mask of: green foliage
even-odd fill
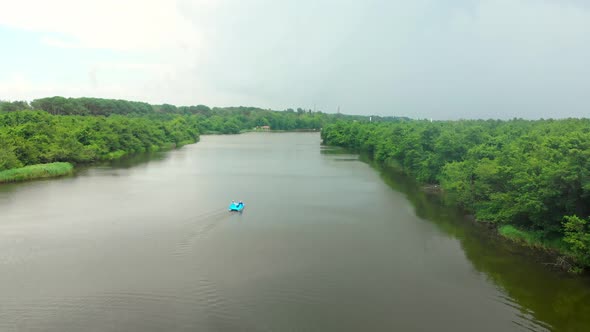
[[[260,126],[270,126],[274,130],[318,130],[324,125],[339,119],[362,120],[366,117],[327,114],[302,110],[280,112],[250,107],[210,108],[204,105],[178,107],[170,104],[152,105],[146,103],[120,100],[93,98],[67,98],[56,96],[34,100],[30,105],[25,102],[0,102],[0,155],[0,171],[30,165],[63,161],[78,163],[86,163],[101,160],[113,160],[128,154],[178,147],[198,141],[200,133],[211,133],[234,134]],[[43,111],[30,111],[31,107]],[[387,120],[375,117],[380,121]]]
[[[31,106],[25,101],[12,101],[14,102],[2,101],[0,99],[0,112],[11,112],[25,110],[30,110]]]
[[[575,216],[565,216],[564,219],[565,220],[564,224],[565,234],[564,241],[570,245],[570,249],[581,264],[586,266],[590,266],[590,227],[587,220],[578,217],[574,215]]]
[[[22,167],[22,164],[14,152],[11,148],[0,147],[0,171],[15,168]]]
[[[367,117],[337,114],[333,115],[298,108],[296,112],[291,109],[281,112],[251,107],[210,108],[204,105],[178,107],[170,104],[152,105],[146,103],[122,100],[91,98],[67,98],[56,96],[33,100],[30,105],[26,102],[0,102],[0,171],[18,168],[23,166],[59,162],[86,163],[102,160],[114,160],[129,154],[179,147],[199,141],[199,133],[237,134],[261,126],[270,126],[272,130],[318,130],[327,124],[344,119],[358,121],[366,121]],[[374,117],[376,121],[391,121],[391,118]],[[31,111],[32,108],[41,111]]]
[[[0,183],[24,181],[28,180],[60,176],[71,174],[73,171],[73,165],[66,162],[56,162],[56,163],[33,165],[2,171],[0,173]]]
[[[335,121],[335,115],[330,115],[319,112],[304,112],[300,113],[290,112],[280,112],[249,107],[230,107],[226,108],[214,108],[208,112],[203,112],[198,114],[199,120],[199,129],[204,133],[237,134],[244,130],[250,130],[257,127],[264,126],[269,126],[273,130],[319,130],[324,124]]]
[[[508,121],[484,120],[470,121],[407,121],[401,120],[384,123],[366,123],[342,121],[326,125],[321,132],[325,144],[337,145],[370,152],[375,160],[383,163],[397,165],[406,173],[423,182],[440,184],[446,193],[445,199],[474,213],[478,220],[484,220],[502,225],[510,225],[514,228],[500,228],[507,236],[528,239],[533,243],[558,243],[563,250],[563,240],[568,239],[572,250],[564,249],[586,264],[590,264],[580,243],[584,243],[582,233],[576,237],[562,223],[564,216],[576,215],[586,219],[590,214],[590,119],[576,119],[527,121],[518,119]]]
[[[152,106],[146,103],[120,100],[93,98],[67,98],[57,96],[34,100],[31,105],[34,109],[43,110],[55,115],[102,115],[106,116],[114,114],[126,115],[129,114],[146,114],[153,111]]]
[[[127,155],[127,152],[123,150],[118,150],[111,152],[107,153],[104,159],[109,160],[113,160],[121,158],[126,155]],[[156,150],[155,148],[154,150]]]
[[[6,170],[8,169],[22,167],[22,163],[17,157],[15,152],[15,148],[7,134],[0,131],[0,171]]]
[[[340,119],[357,120],[367,121],[367,117],[338,114],[332,115],[298,108],[296,112],[291,109],[281,112],[251,107],[242,107],[210,108],[204,105],[188,106],[177,106],[168,104],[152,105],[146,103],[122,100],[91,98],[67,98],[57,96],[34,100],[31,104],[32,108],[42,110],[54,115],[75,115],[98,116],[125,115],[163,119],[168,119],[172,116],[189,115],[195,116],[198,120],[198,128],[201,133],[237,134],[244,130],[250,130],[259,126],[270,126],[272,130],[319,130],[324,125]],[[28,104],[18,106],[10,106],[10,110],[25,110],[31,108]],[[375,121],[391,121],[392,118],[373,117]]]
[[[84,163],[108,159],[116,159],[126,154],[150,151],[155,147],[179,146],[198,141],[199,137],[198,124],[195,118],[186,118],[177,114],[164,119],[152,119],[144,117],[132,117],[115,115],[108,117],[64,116],[54,116],[45,112],[27,112],[0,113],[0,171],[26,165],[64,161],[78,163]]]
[[[515,227],[511,225],[504,225],[498,228],[499,234],[503,236],[516,242],[520,242],[533,247],[543,247],[543,237],[541,233],[537,232],[532,232],[524,231]]]

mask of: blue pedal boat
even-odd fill
[[[245,207],[244,203],[240,202],[241,203],[231,203],[229,207],[229,211],[237,212],[241,212],[244,208]]]

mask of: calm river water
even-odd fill
[[[486,235],[451,209],[444,208],[405,180],[382,173],[352,155],[321,147],[319,133],[254,133],[235,136],[204,136],[200,143],[143,158],[83,169],[73,177],[0,186],[0,331],[471,331],[590,331],[590,283],[585,279],[552,272],[520,251]],[[242,200],[247,204],[242,215],[226,211],[231,199]]]

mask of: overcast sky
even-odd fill
[[[305,107],[334,113],[340,107],[342,113],[392,115],[440,119],[473,118],[552,118],[590,116],[590,6],[586,0],[332,0],[106,0],[96,1],[74,0],[0,0],[0,100],[17,100],[59,95],[68,97],[91,96],[183,105],[205,104],[212,106],[248,105],[276,109]]]

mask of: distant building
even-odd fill
[[[258,126],[254,129],[258,130],[265,131],[270,131],[271,127],[270,129],[270,126],[266,125],[267,126]]]

